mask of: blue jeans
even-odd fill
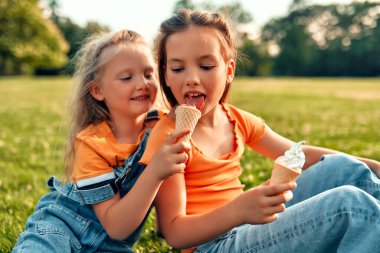
[[[199,246],[195,252],[235,252],[243,253],[253,252],[278,253],[317,252],[324,253],[333,252],[350,253],[379,252],[380,244],[380,180],[364,163],[344,155],[327,155],[319,162],[302,173],[301,177],[297,181],[298,187],[293,191],[294,197],[287,205],[285,212],[281,213],[277,221],[261,225],[243,225],[235,228],[227,233],[212,241]]]

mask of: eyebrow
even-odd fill
[[[133,73],[133,71],[134,73],[133,68],[124,68],[126,69],[122,69],[116,73],[116,75],[129,74]],[[145,71],[150,71],[154,72],[155,70],[155,68],[151,66],[147,66],[142,69]]]
[[[154,67],[150,66],[149,66],[145,68],[145,70],[152,71],[156,70],[155,69]]]
[[[199,60],[210,59],[216,59],[216,57],[212,54],[207,54],[205,55],[204,55],[200,57],[199,56]],[[169,58],[168,61],[168,63],[171,63],[182,62],[184,61],[178,58]]]
[[[200,57],[201,60],[206,59],[216,59],[216,57],[212,54],[208,54]]]
[[[182,60],[175,58],[171,58],[170,60],[169,58],[167,62],[170,63],[182,62]]]

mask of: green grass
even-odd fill
[[[19,233],[23,230],[27,217],[31,214],[38,199],[47,192],[45,181],[50,174],[63,177],[62,160],[62,151],[67,129],[66,103],[70,87],[70,79],[64,78],[0,78],[0,92],[2,99],[0,107],[0,168],[1,172],[0,183],[0,252],[9,252],[15,243]],[[309,144],[322,146],[340,150],[352,154],[380,160],[380,79],[264,79],[239,79],[234,82],[230,101],[235,105],[264,118],[269,126],[277,132],[295,141],[306,140]],[[262,182],[270,176],[271,161],[247,150],[241,163],[244,170],[241,178],[247,189]],[[135,247],[136,252],[179,252],[172,249],[162,240],[156,237],[154,231],[154,213],[149,219],[140,242]]]

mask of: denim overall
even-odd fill
[[[112,197],[119,191],[121,197],[125,196],[133,186],[145,168],[145,166],[138,163],[144,151],[151,130],[147,128],[146,132],[135,153],[124,161],[124,166],[115,168],[116,179],[113,183],[90,189],[78,189],[76,185],[71,182],[64,184],[54,177],[48,178],[47,185],[51,192],[42,197],[37,205],[34,213],[27,219],[25,232],[21,233],[15,246],[12,252],[105,252],[132,252],[133,245],[138,239],[144,224],[148,216],[150,211],[146,215],[143,221],[137,229],[127,238],[121,241],[111,239],[103,228],[90,205],[104,201]]]

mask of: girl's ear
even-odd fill
[[[90,92],[93,97],[97,100],[99,101],[103,101],[104,99],[104,97],[99,86],[99,85],[96,84],[95,81],[91,81],[90,86]]]
[[[230,59],[227,64],[227,75],[226,82],[229,84],[231,84],[233,80],[235,72],[235,61],[232,59]]]

